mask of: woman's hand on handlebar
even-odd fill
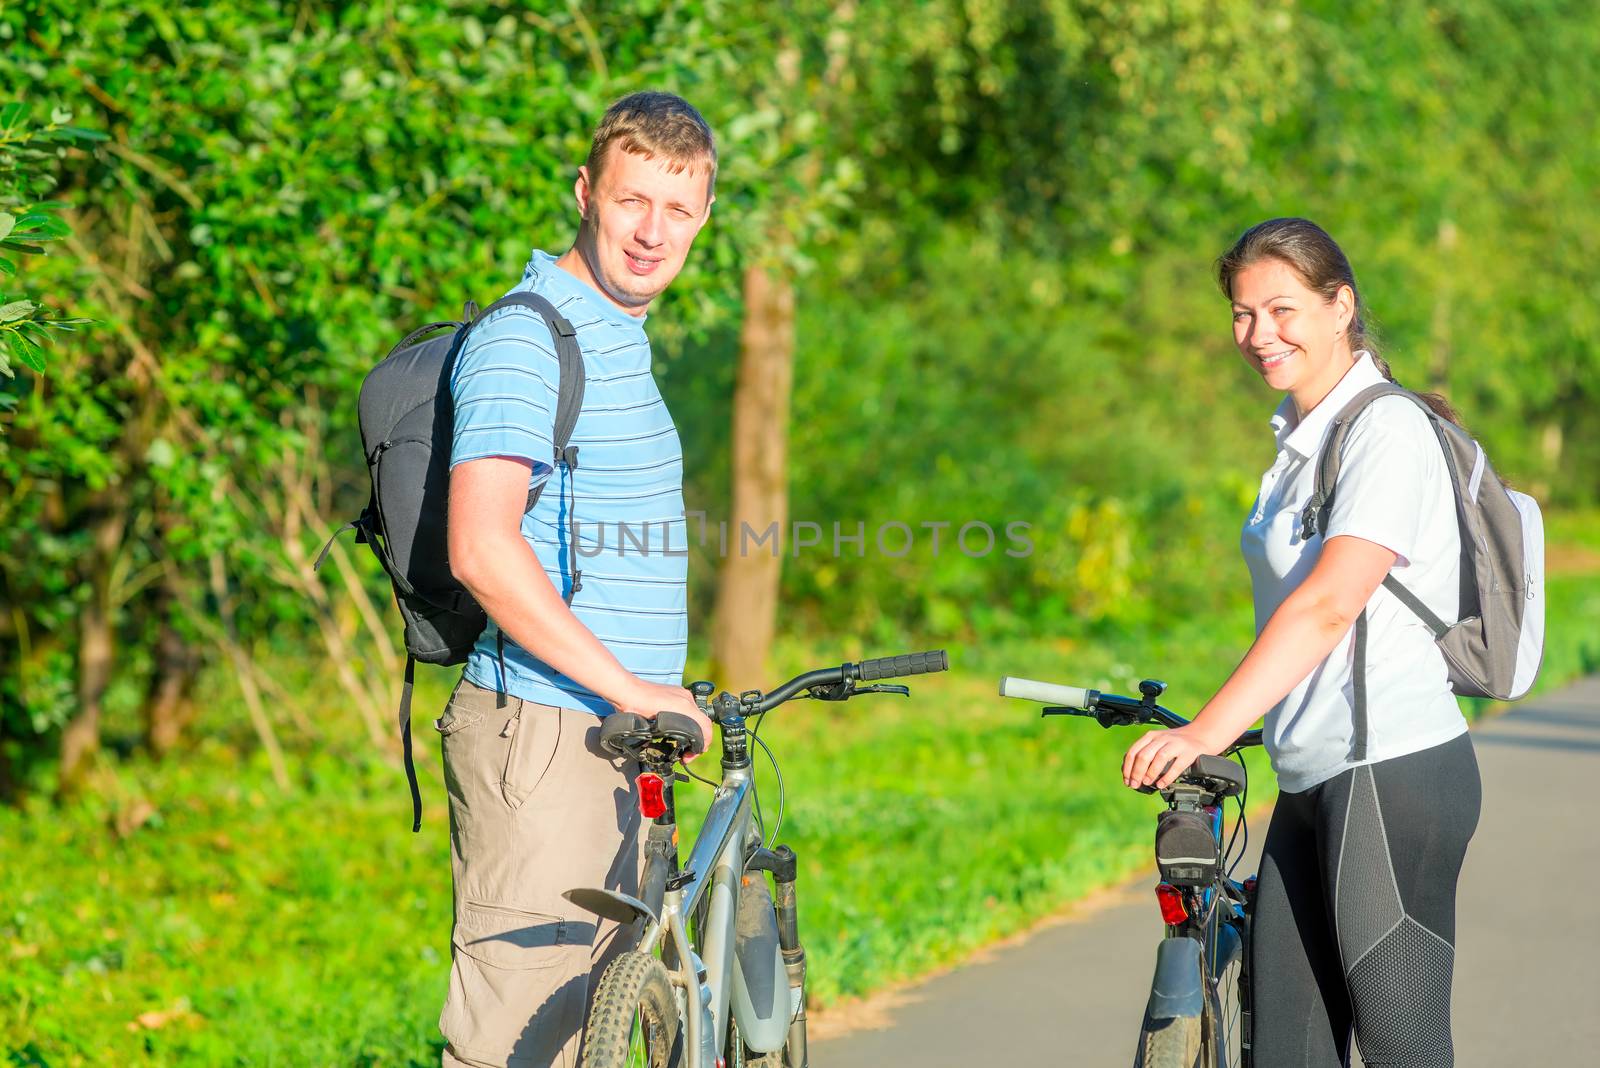
[[[634,679],[634,684],[621,693],[608,698],[619,712],[632,712],[652,721],[661,711],[672,711],[689,717],[699,725],[704,741],[702,749],[684,756],[684,762],[689,763],[709,747],[714,737],[712,721],[695,701],[693,696],[686,688]]]
[[[1228,747],[1226,742],[1218,743],[1205,731],[1192,724],[1185,727],[1147,732],[1131,745],[1124,758],[1122,771],[1125,785],[1135,788],[1149,785],[1161,790],[1167,788],[1201,755],[1218,755]]]

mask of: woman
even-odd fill
[[[1262,1068],[1344,1065],[1353,1028],[1367,1065],[1453,1065],[1450,1012],[1456,882],[1482,797],[1473,748],[1431,633],[1380,584],[1390,572],[1448,622],[1459,618],[1459,549],[1453,492],[1441,448],[1425,415],[1404,397],[1379,398],[1352,423],[1325,532],[1302,540],[1299,517],[1312,492],[1316,459],[1334,415],[1358,392],[1391,376],[1366,335],[1361,298],[1349,262],[1330,236],[1307,219],[1273,219],[1251,228],[1218,261],[1219,282],[1232,304],[1235,343],[1247,364],[1285,397],[1271,420],[1279,449],[1241,536],[1255,601],[1258,636],[1243,661],[1187,728],[1146,734],[1129,749],[1122,766],[1126,784],[1166,786],[1200,754],[1217,754],[1265,713],[1265,742],[1282,790],[1265,842],[1253,930],[1254,1051]],[[1353,760],[1352,623],[1368,611],[1366,654],[1368,745],[1365,760]],[[1427,398],[1440,414],[1457,419],[1440,398]]]

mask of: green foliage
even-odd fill
[[[715,221],[650,324],[688,452],[692,506],[723,512],[726,417],[740,266],[770,257],[803,269],[792,478],[794,516],[823,524],[1032,523],[1034,554],[791,561],[784,581],[792,619],[882,635],[968,636],[1138,623],[1185,604],[1209,611],[1234,558],[1229,523],[1262,460],[1254,419],[1271,402],[1236,373],[1207,264],[1240,228],[1269,214],[1310,213],[1349,247],[1403,380],[1448,388],[1511,477],[1556,502],[1593,500],[1600,463],[1594,306],[1584,288],[1593,237],[1586,196],[1600,181],[1585,103],[1598,32],[1580,4],[1540,0],[1511,20],[1498,5],[1225,5],[939,0],[925,5],[805,3],[776,31],[758,13],[717,3],[574,5],[511,12],[495,4],[173,6],[132,0],[95,9],[55,2],[0,13],[4,71],[107,132],[93,154],[73,153],[64,186],[83,256],[42,261],[32,275],[107,327],[65,349],[50,383],[13,379],[0,393],[17,406],[0,441],[0,633],[18,660],[0,683],[0,745],[39,747],[73,709],[80,609],[99,607],[140,686],[154,686],[156,634],[174,628],[201,648],[283,627],[314,633],[334,609],[314,603],[305,566],[318,534],[362,499],[351,402],[362,373],[404,329],[509,286],[532,244],[559,250],[572,235],[571,181],[594,118],[609,99],[647,84],[686,92],[720,131],[723,162]],[[696,561],[696,605],[710,605],[712,559]],[[382,658],[354,666],[355,683],[384,676]],[[71,128],[26,128],[58,150]]]
[[[32,122],[27,105],[19,100],[0,105],[0,251],[0,277],[17,275],[17,256],[44,255],[46,245],[68,238],[72,230],[61,218],[62,203],[41,199],[53,185],[56,165],[71,144],[103,140],[105,134],[70,126],[71,112],[56,108],[47,124]],[[0,292],[0,376],[13,377],[12,358],[36,373],[43,373],[46,365],[44,346],[51,331],[70,330],[90,320],[59,315],[39,301]],[[0,411],[12,406],[14,394],[0,390]]]
[[[287,624],[310,632],[327,611],[308,593],[311,547],[340,511],[357,508],[365,476],[355,443],[354,395],[366,370],[410,325],[451,315],[467,297],[486,302],[515,282],[531,246],[564,249],[576,223],[570,188],[595,120],[610,100],[642,85],[683,89],[723,121],[739,99],[703,90],[735,72],[729,41],[755,25],[705,9],[648,2],[512,14],[493,4],[347,7],[264,3],[175,7],[145,0],[86,9],[53,4],[55,18],[0,11],[4,68],[89,114],[111,137],[69,177],[85,259],[40,273],[48,283],[82,292],[81,308],[110,327],[70,352],[51,383],[11,386],[18,405],[0,453],[0,561],[5,577],[0,634],[16,636],[19,662],[0,684],[0,744],[14,764],[33,765],[69,709],[36,714],[51,694],[73,689],[74,616],[94,604],[119,643],[150,650],[163,627],[213,647]],[[660,315],[665,344],[730,319],[736,288],[734,232],[712,228]],[[738,164],[726,184],[730,201],[755,196],[737,184]],[[741,144],[724,136],[724,150],[738,159]]]

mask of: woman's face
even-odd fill
[[[1241,270],[1232,280],[1232,311],[1235,342],[1247,363],[1259,372],[1270,388],[1292,394],[1302,413],[1315,406],[1340,380],[1353,361],[1347,333],[1354,309],[1354,295],[1349,286],[1342,286],[1331,301],[1307,287],[1297,273],[1280,259],[1263,259]]]

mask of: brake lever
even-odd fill
[[[805,694],[807,698],[825,701],[842,701],[861,694],[878,693],[890,693],[909,697],[910,691],[908,687],[896,684],[874,684],[860,687],[854,680],[845,680],[838,683],[814,686],[807,690]]]

